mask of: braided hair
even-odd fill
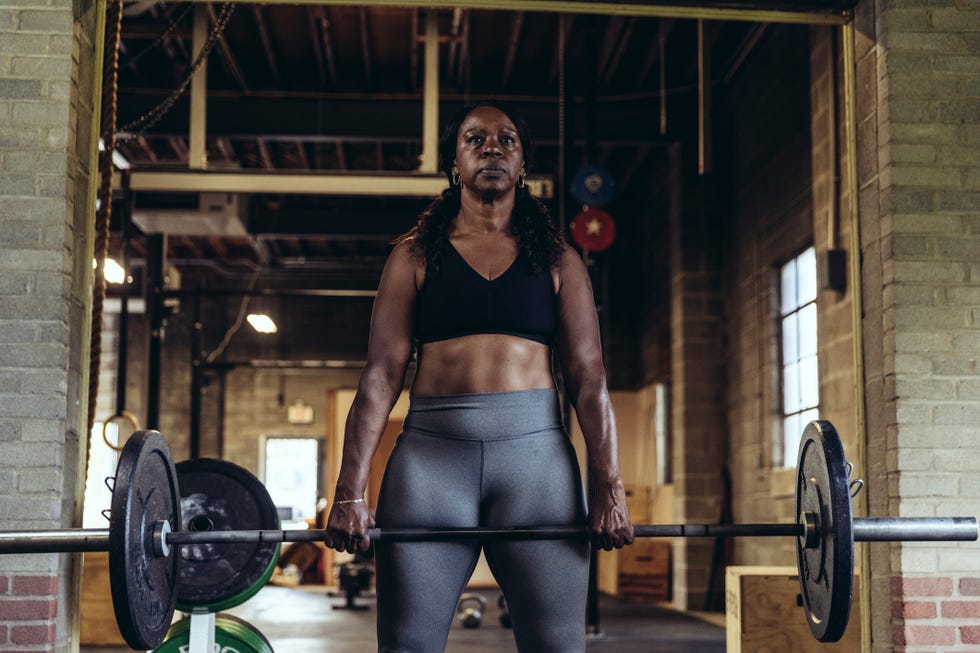
[[[440,143],[440,167],[451,185],[422,212],[416,224],[407,232],[396,239],[395,244],[408,241],[412,257],[425,262],[428,271],[437,274],[449,243],[448,235],[451,223],[461,208],[461,186],[452,184],[452,171],[459,129],[464,119],[477,107],[486,106],[496,108],[508,116],[515,126],[524,151],[526,168],[530,167],[533,154],[533,143],[525,120],[510,107],[498,101],[481,101],[464,107],[456,113],[447,126]],[[535,272],[544,273],[558,265],[563,250],[564,240],[562,233],[555,225],[546,206],[531,194],[526,186],[515,188],[515,202],[512,215],[511,232],[517,239],[519,248],[526,253]]]

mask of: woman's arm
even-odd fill
[[[566,246],[559,266],[558,317],[559,325],[558,348],[565,389],[574,408],[586,442],[589,473],[589,523],[593,543],[607,550],[632,543],[633,533],[618,461],[618,448],[615,418],[607,387],[602,358],[598,320],[591,283],[586,267],[574,250]]]
[[[419,265],[411,258],[408,242],[396,246],[386,263],[372,311],[366,366],[360,378],[356,394],[346,421],[342,462],[334,497],[334,503],[327,521],[326,544],[339,551],[366,551],[370,545],[366,530],[374,525],[374,519],[364,502],[343,503],[363,498],[369,475],[371,460],[381,438],[391,410],[403,388],[405,374],[412,351],[412,328],[417,291],[416,276]]]

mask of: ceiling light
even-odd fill
[[[130,169],[130,163],[125,157],[118,149],[114,149],[112,154],[112,158],[114,165],[121,170]]]
[[[105,260],[103,272],[106,282],[114,284],[123,284],[126,280],[126,272],[113,258],[106,258]]]
[[[112,154],[113,165],[120,169],[129,169],[131,165],[124,155],[116,148],[114,148]],[[99,151],[103,153],[106,149],[104,140],[100,138],[99,141]]]
[[[255,331],[265,334],[277,333],[277,326],[270,316],[263,314],[256,314],[255,313],[247,315],[246,319]]]

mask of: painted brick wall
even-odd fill
[[[840,83],[840,76],[830,77],[829,61],[832,56],[830,28],[769,25],[749,59],[718,96],[722,103],[716,114],[725,116],[717,143],[718,163],[731,173],[731,197],[726,206],[729,240],[726,271],[727,403],[735,516],[737,522],[795,521],[795,468],[781,468],[780,387],[778,313],[779,266],[812,244],[819,256],[830,247],[847,249],[851,231],[846,213],[830,200],[838,191],[834,152],[841,149],[842,131],[835,111],[833,85]],[[851,303],[853,280],[843,292],[824,288],[818,292],[818,330],[820,377],[820,416],[837,425],[848,457],[858,463],[858,435],[854,427],[855,400]],[[735,540],[735,563],[761,565],[795,564],[795,544],[789,541],[776,539],[754,542]]]
[[[726,459],[727,447],[722,438],[727,429],[724,400],[725,374],[722,279],[722,231],[718,229],[718,197],[710,179],[698,178],[689,162],[683,163],[676,146],[672,152],[669,208],[671,309],[670,314],[672,391],[671,396],[671,421],[673,433],[674,515],[681,522],[705,523],[717,520],[721,510],[722,478],[720,471]],[[678,538],[673,543],[673,602],[682,609],[700,609],[705,605],[712,563],[713,541]]]
[[[6,528],[59,528],[77,525],[80,514],[76,501],[82,455],[79,431],[85,411],[79,400],[84,391],[85,312],[91,279],[91,249],[85,245],[91,195],[90,172],[97,13],[93,2],[10,0],[0,5],[0,462],[0,522]],[[75,597],[74,564],[70,555],[5,556],[0,588],[0,649],[7,651],[68,651],[74,616],[58,607]]]
[[[980,4],[968,2],[920,1],[860,2],[857,26],[859,145],[864,144],[859,162],[860,203],[866,296],[865,351],[870,459],[876,471],[872,511],[907,516],[954,514],[976,515],[980,506],[980,485],[975,480],[980,458],[976,445],[980,434],[980,336],[980,154],[980,85]],[[976,651],[980,602],[975,591],[980,561],[975,544],[909,544],[873,548],[872,632],[875,651]],[[887,605],[877,597],[891,596]]]

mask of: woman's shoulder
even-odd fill
[[[556,294],[564,286],[565,282],[588,277],[588,273],[581,256],[578,251],[566,242],[561,244],[561,250],[557,264],[553,269],[553,275],[556,285]]]
[[[410,274],[414,279],[416,291],[420,290],[424,284],[426,266],[424,254],[419,246],[415,236],[408,236],[396,242],[387,260],[386,269],[395,272],[402,273],[406,275]]]
[[[558,257],[558,263],[557,267],[560,269],[564,269],[571,265],[583,265],[581,255],[567,242],[562,242],[560,246],[560,251]]]
[[[424,255],[417,236],[413,234],[409,234],[401,237],[394,242],[394,246],[389,255],[389,261],[393,261],[403,263],[411,262],[417,265],[424,265]]]

